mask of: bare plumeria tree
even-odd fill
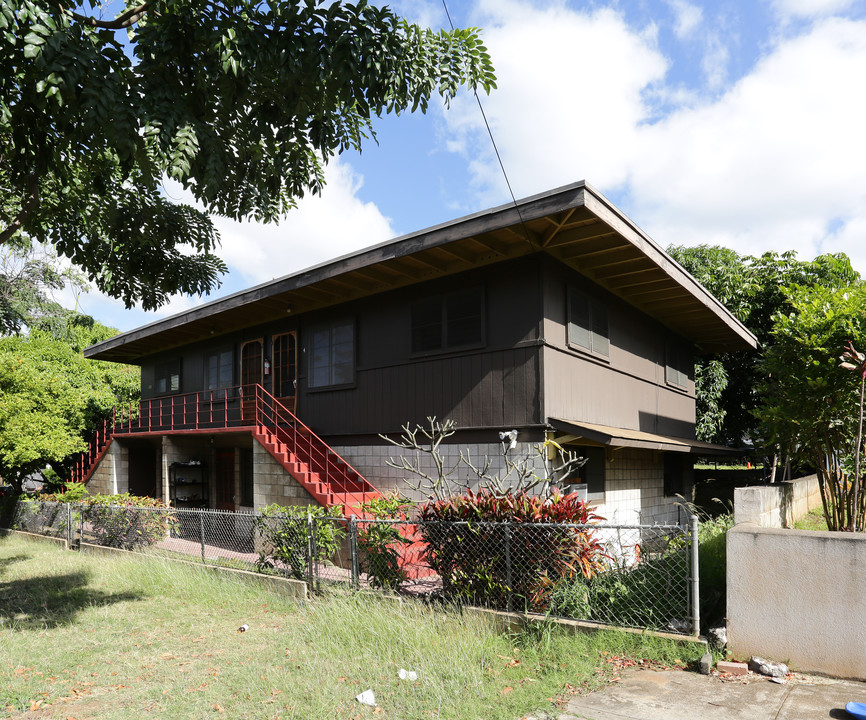
[[[497,471],[492,470],[493,462],[486,454],[479,463],[472,460],[469,450],[461,451],[458,460],[449,466],[441,452],[441,444],[456,433],[456,423],[448,419],[441,422],[434,417],[427,417],[427,425],[416,425],[413,429],[408,423],[402,426],[402,434],[398,440],[384,435],[379,436],[393,445],[412,453],[411,458],[403,454],[396,458],[389,456],[386,465],[406,472],[413,476],[402,478],[409,488],[431,500],[444,500],[472,489],[487,490],[499,498],[522,491],[548,499],[556,489],[555,482],[568,476],[586,463],[587,459],[563,448],[551,439],[535,445],[532,452],[514,458],[510,452],[516,448],[517,430],[500,432],[502,467]],[[469,469],[466,479],[461,479],[457,471],[461,464]],[[428,471],[421,465],[424,456],[430,457],[432,469]]]

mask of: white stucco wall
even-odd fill
[[[866,681],[866,534],[760,528],[753,525],[737,525],[727,533],[727,618],[728,650],[739,660],[753,655],[788,662],[795,669]]]

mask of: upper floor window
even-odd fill
[[[413,353],[431,352],[479,345],[483,343],[484,314],[483,309],[483,292],[481,288],[471,288],[428,298],[414,303],[411,310],[411,348]]]
[[[568,343],[604,357],[609,357],[609,334],[607,310],[603,304],[587,296],[573,288],[568,288]]]
[[[173,360],[160,363],[155,366],[155,382],[156,394],[170,394],[180,392],[180,358]]]
[[[224,397],[226,388],[231,387],[233,383],[233,351],[229,349],[209,353],[206,357],[206,386],[208,390],[214,391],[214,397]]]
[[[666,342],[666,382],[670,384],[683,389],[687,389],[690,374],[688,366],[692,364],[691,357],[687,351],[672,342]]]
[[[313,330],[311,334],[311,354],[309,364],[309,386],[314,388],[348,384],[354,382],[354,358],[355,352],[354,325],[352,321],[343,320]]]

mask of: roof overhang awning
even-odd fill
[[[579,182],[388,241],[196,307],[106,340],[84,349],[85,358],[139,364],[148,356],[268,322],[283,322],[286,318],[505,261],[542,253],[559,261],[693,343],[701,355],[756,348],[756,337],[668,254],[587,182]]]
[[[582,422],[574,422],[549,417],[549,424],[557,434],[555,440],[562,445],[579,444],[583,441],[615,448],[634,448],[659,451],[684,453],[694,455],[737,456],[743,454],[743,449],[733,448],[693,439],[662,435],[653,433]]]

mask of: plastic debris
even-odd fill
[[[355,698],[360,703],[375,707],[377,703],[376,702],[374,692],[370,689],[369,689],[357,695]]]
[[[239,627],[237,632],[241,633],[245,632],[249,630],[249,625],[247,624],[243,624],[243,625]]]
[[[413,671],[408,671],[402,668],[400,668],[398,675],[401,680],[405,680],[416,681],[418,677],[417,672]]]

